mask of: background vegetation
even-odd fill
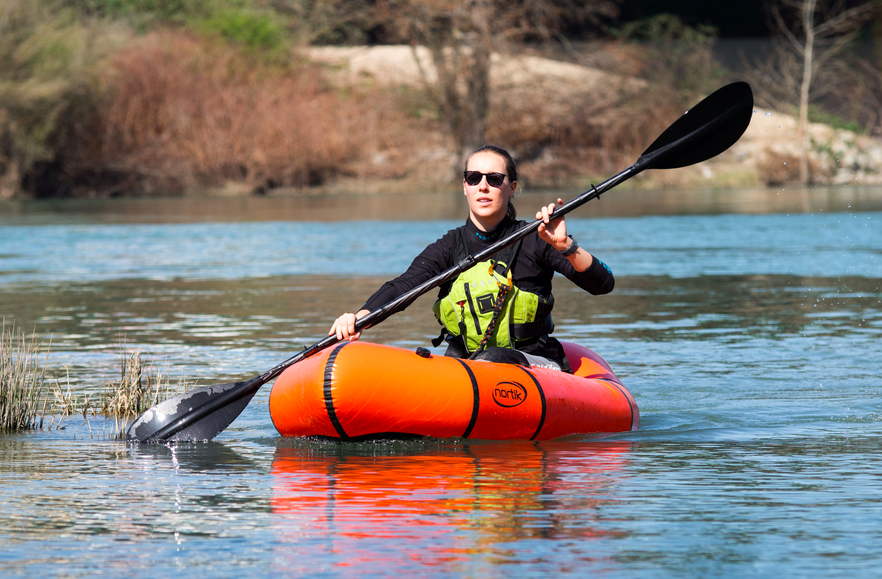
[[[449,186],[462,153],[486,140],[511,148],[521,157],[522,173],[534,186],[559,185],[560,175],[606,175],[644,148],[646,135],[656,133],[700,97],[732,78],[751,77],[760,104],[793,114],[800,104],[799,73],[803,64],[783,43],[733,61],[719,59],[714,28],[688,25],[675,16],[663,14],[628,23],[618,23],[619,0],[593,0],[574,4],[565,0],[376,0],[0,0],[0,198],[77,196],[172,195],[209,189],[262,193],[277,187],[314,188],[356,179],[388,184],[420,173],[420,188]],[[807,116],[874,135],[882,134],[882,83],[870,16],[834,38],[841,44],[817,67]],[[494,54],[534,55],[587,66],[640,84],[642,90],[567,93],[567,106],[548,107],[548,95],[526,94],[518,98],[489,90]],[[421,82],[403,88],[368,79],[344,86],[331,81],[334,68],[307,60],[304,49],[316,45],[405,44],[428,47],[437,75],[424,74]],[[788,0],[784,18],[799,19],[798,1]],[[426,179],[426,158],[441,172]]]

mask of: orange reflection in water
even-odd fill
[[[287,571],[307,570],[319,561],[339,569],[372,567],[385,573],[406,572],[410,566],[438,566],[440,571],[455,571],[476,557],[499,561],[510,560],[517,541],[527,539],[577,539],[581,541],[617,536],[622,533],[597,526],[596,509],[614,497],[628,464],[631,442],[502,442],[421,448],[417,444],[381,455],[342,454],[342,447],[322,445],[278,448],[273,463],[274,488],[271,508],[278,517],[278,541],[283,545],[279,565]],[[593,559],[589,545],[579,559]],[[518,552],[517,561],[530,561],[529,554]],[[363,445],[361,452],[371,452],[371,445]]]

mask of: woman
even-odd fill
[[[434,342],[437,347],[442,338],[449,344],[446,355],[543,367],[569,371],[562,345],[549,335],[553,330],[550,314],[553,304],[551,282],[555,272],[559,272],[583,289],[594,295],[610,293],[615,285],[611,270],[567,235],[565,218],[550,220],[556,204],[541,207],[535,218],[543,220],[535,233],[463,273],[454,281],[442,286],[433,310],[443,327],[441,336]],[[464,226],[452,230],[423,250],[403,275],[384,284],[356,314],[344,313],[334,323],[328,333],[342,340],[358,340],[362,333],[354,331],[356,320],[451,267],[526,224],[517,220],[512,198],[517,187],[517,166],[508,151],[492,146],[482,146],[466,159],[463,189],[468,202],[469,216]]]

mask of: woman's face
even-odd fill
[[[502,221],[506,214],[509,200],[512,196],[517,184],[506,178],[500,187],[492,187],[488,183],[485,175],[478,184],[473,186],[463,181],[464,193],[468,201],[470,217],[479,228],[485,231],[491,231]],[[468,161],[466,170],[484,173],[496,173],[507,174],[504,158],[490,151],[485,151],[474,154]]]

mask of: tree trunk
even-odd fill
[[[463,159],[474,150],[484,144],[489,108],[490,76],[490,48],[484,43],[479,41],[472,46],[472,57],[466,78],[467,82],[466,101],[464,108],[464,125],[459,135],[461,141],[457,144]]]
[[[814,44],[815,39],[814,16],[816,0],[807,0],[803,6],[803,23],[805,34],[805,39],[803,59],[803,76],[800,94],[800,129],[802,144],[802,149],[800,157],[800,180],[802,184],[807,185],[810,179],[809,170],[809,152],[811,145],[811,138],[809,132],[808,110],[810,89],[812,80]]]

